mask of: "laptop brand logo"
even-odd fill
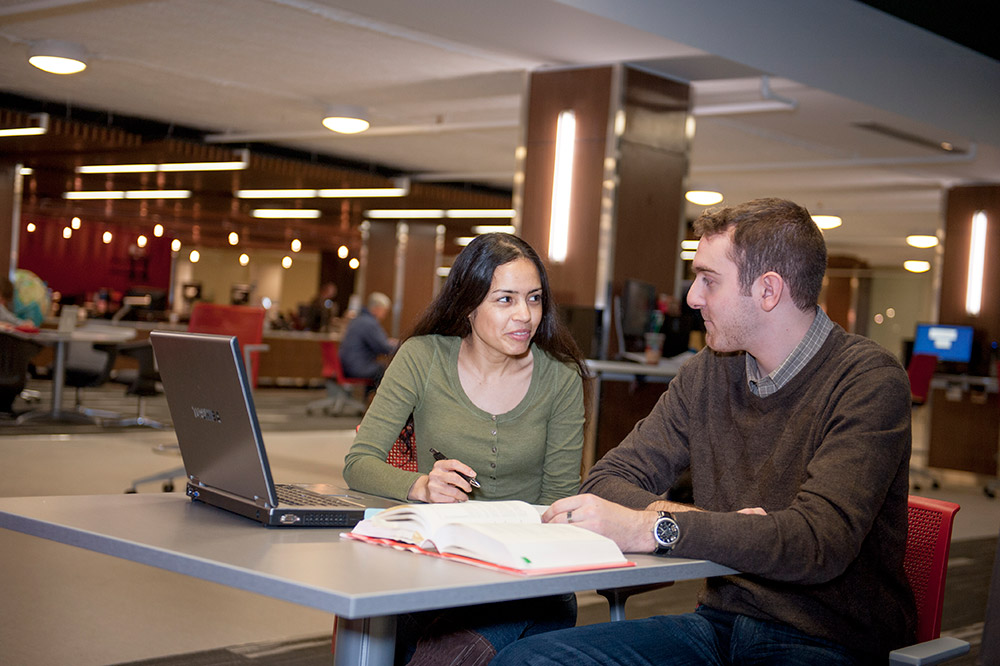
[[[217,423],[221,423],[221,415],[215,410],[205,408],[192,406],[192,411],[195,418],[198,419]]]

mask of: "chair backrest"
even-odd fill
[[[937,356],[917,353],[913,355],[907,367],[907,371],[911,388],[911,399],[914,404],[922,404],[926,401],[937,362]]]
[[[910,495],[908,501],[908,531],[904,567],[908,581],[915,597],[918,621],[916,638],[919,643],[939,637],[948,559],[954,516],[960,508],[959,504]]]
[[[339,348],[337,343],[333,341],[320,341],[322,364],[322,377],[337,381],[342,374],[339,358]]]
[[[370,385],[374,383],[371,378],[361,377],[350,377],[344,374],[342,363],[339,356],[339,345],[334,342],[325,342],[321,342],[323,355],[323,373],[324,377],[329,377],[335,380],[339,385],[349,384]]]
[[[188,331],[195,333],[219,334],[236,336],[241,347],[252,344],[258,344],[262,342],[263,328],[266,311],[262,308],[231,305],[222,305],[200,302],[193,306],[189,320]],[[257,373],[259,362],[258,355],[255,354],[252,359],[251,368],[249,368],[252,386],[256,386]]]

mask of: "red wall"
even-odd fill
[[[124,233],[121,228],[83,221],[80,229],[74,230],[71,239],[64,239],[61,232],[68,223],[65,219],[30,218],[21,220],[18,267],[32,271],[45,281],[52,290],[68,295],[91,294],[103,288],[124,292],[129,286],[149,286],[165,289],[169,288],[171,257],[170,238],[154,238],[150,227],[147,246],[141,250],[136,246],[136,232]],[[112,243],[103,244],[102,234],[109,229],[114,235]],[[30,233],[25,229],[28,222],[36,224],[36,230]]]

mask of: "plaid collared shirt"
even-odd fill
[[[763,398],[774,394],[795,377],[819,350],[833,327],[833,323],[822,309],[817,306],[815,319],[802,340],[783,362],[773,372],[766,376],[761,376],[761,371],[755,358],[749,354],[745,354],[747,379],[750,390],[756,395]]]

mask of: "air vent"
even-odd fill
[[[936,141],[917,135],[906,132],[874,122],[855,122],[853,126],[869,131],[925,148],[950,154],[966,154],[966,150],[958,147],[951,143],[946,141]]]

